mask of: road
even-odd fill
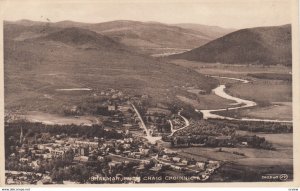
[[[188,119],[181,115],[181,111],[179,111],[178,114],[185,122],[185,125],[184,126],[180,128],[175,130],[173,129],[173,125],[171,125],[171,134],[168,136],[171,136],[176,132],[185,128],[189,126],[190,124]]]
[[[157,140],[159,140],[162,138],[160,137],[153,137],[150,133],[149,129],[146,126],[139,112],[135,106],[134,104],[131,104],[139,119],[141,123],[141,127],[145,130],[146,134],[146,137],[145,137],[150,143],[155,144]]]

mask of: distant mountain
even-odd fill
[[[224,28],[217,26],[212,26],[199,24],[189,23],[181,23],[177,24],[174,24],[174,26],[178,26],[179,27],[196,31],[198,31],[205,34],[210,37],[214,39],[221,37],[232,32],[236,31],[238,29],[228,28]]]
[[[171,55],[170,58],[182,59],[215,63],[216,62],[234,64],[261,64],[270,65],[277,64],[290,65],[292,64],[291,41],[291,25],[285,25],[281,26],[263,27],[244,29],[231,33],[192,50],[179,54]]]
[[[20,28],[16,31],[22,31],[21,27],[26,28],[25,33],[20,32],[14,37],[20,40],[45,35],[44,33],[40,33],[40,31],[53,32],[53,30],[57,30],[63,28],[67,28],[76,27],[90,30],[107,36],[127,46],[134,47],[137,51],[148,54],[167,53],[176,53],[186,51],[195,48],[219,37],[228,32],[219,28],[210,27],[206,28],[203,24],[203,31],[198,27],[191,28],[171,25],[155,22],[141,22],[137,21],[121,20],[99,23],[85,23],[70,21],[69,20],[57,22],[39,22],[27,20],[22,20],[18,21],[12,22],[5,21],[5,23]]]
[[[87,25],[83,23],[81,25],[76,22],[63,22],[67,26],[78,26],[103,34],[112,38],[128,46],[134,47],[147,53],[154,53],[169,50],[174,51],[178,50],[180,51],[194,48],[202,44],[209,42],[212,38],[206,34],[201,32],[170,25],[160,23],[156,22],[145,22],[122,20],[114,21]],[[57,23],[51,24],[56,27],[64,27],[61,22]]]

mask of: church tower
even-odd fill
[[[23,142],[23,138],[24,140],[23,135],[23,128],[21,127],[20,140],[21,145]]]

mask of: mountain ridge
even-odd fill
[[[272,65],[276,64],[291,65],[292,58],[291,57],[291,24],[286,25],[266,27],[247,28],[239,30],[214,40],[204,45],[186,52],[169,56],[171,58],[182,59],[212,63],[221,62],[219,63],[238,64],[259,64]]]

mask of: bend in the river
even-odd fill
[[[218,114],[213,113],[215,112],[222,111],[233,110],[252,107],[257,105],[257,103],[252,101],[234,97],[228,94],[224,91],[226,87],[223,83],[222,85],[220,85],[216,88],[212,90],[216,95],[226,99],[231,100],[237,102],[233,105],[240,105],[242,106],[224,108],[211,110],[200,110],[203,113],[203,118],[206,119],[212,118],[213,119],[226,119],[230,120],[249,121],[255,121],[274,122],[285,122],[289,123],[293,121],[276,120],[270,119],[265,119],[245,118],[241,118],[241,119],[223,116]],[[247,80],[236,78],[225,77],[217,76],[210,76],[213,77],[218,78],[229,79],[239,81],[243,83],[249,83],[249,81]],[[196,110],[196,111],[200,111],[198,110]]]

